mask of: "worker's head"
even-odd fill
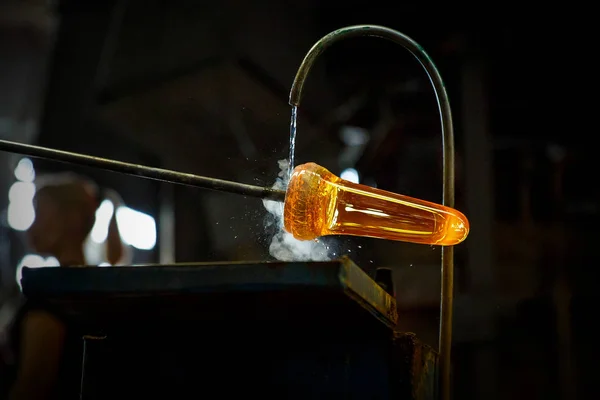
[[[66,175],[46,176],[36,181],[36,193],[34,199],[35,219],[28,232],[28,238],[35,251],[40,253],[53,255],[61,262],[78,262],[78,260],[60,260],[61,255],[70,254],[81,253],[85,241],[93,228],[96,219],[95,215],[101,201],[97,186],[84,178],[68,174]],[[107,255],[108,261],[112,264],[118,261],[122,252],[122,246],[114,214],[109,226],[109,233]]]

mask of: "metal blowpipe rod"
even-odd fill
[[[156,168],[135,164],[70,152],[14,142],[4,140],[0,140],[0,151],[12,152],[37,158],[43,158],[65,163],[74,164],[117,172],[153,180],[224,192],[282,202],[285,200],[285,191],[224,180],[164,169]]]

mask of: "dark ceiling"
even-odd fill
[[[240,181],[270,184],[277,174],[276,161],[287,155],[290,108],[287,103],[288,91],[299,64],[310,47],[325,34],[344,25],[374,23],[389,26],[410,35],[428,51],[445,79],[455,116],[458,151],[461,147],[462,76],[466,60],[485,60],[491,131],[496,143],[523,143],[553,136],[540,117],[551,108],[550,98],[539,94],[546,82],[536,66],[551,54],[539,42],[540,33],[525,20],[481,18],[459,23],[440,8],[434,15],[424,6],[406,6],[398,13],[383,2],[345,2],[343,9],[333,2],[272,2],[264,0],[248,3],[229,0],[221,2],[116,0],[86,4],[70,0],[62,3],[62,18],[40,144],[139,162],[152,162],[160,166]],[[439,156],[439,120],[434,95],[424,73],[413,56],[392,43],[370,38],[357,38],[336,44],[319,59],[308,80],[300,114],[297,153],[299,161],[314,160],[339,173],[343,166],[337,156],[344,149],[339,130],[346,125],[364,127],[371,133],[371,140],[355,163],[362,173],[394,189],[398,175],[401,158],[410,163]],[[430,163],[433,176],[438,180],[440,163]],[[96,139],[80,140],[81,132],[94,133]],[[110,144],[118,142],[122,151],[110,150]]]

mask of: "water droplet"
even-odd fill
[[[371,263],[373,263],[373,260],[368,261]]]
[[[359,247],[357,248],[362,249],[362,246],[360,245],[357,246]]]

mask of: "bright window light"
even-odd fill
[[[9,226],[15,230],[20,231],[26,231],[30,228],[33,223],[35,219],[35,213],[33,205],[29,204],[17,203],[10,203],[8,207],[8,222]]]
[[[35,172],[32,161],[27,158],[22,158],[18,163],[14,171],[15,177],[20,181],[28,183],[32,183],[35,178]]]
[[[17,181],[10,186],[9,193],[9,201],[17,203],[32,202],[33,198],[35,194],[35,186],[33,183],[29,183]]]
[[[92,241],[99,244],[105,242],[107,238],[110,221],[113,215],[114,211],[114,207],[113,203],[109,200],[104,200],[96,211],[95,215],[96,219],[95,223],[90,234]]]
[[[155,219],[151,216],[127,207],[119,207],[116,212],[116,216],[120,234],[124,242],[136,248],[143,250],[149,250],[155,247],[157,236]]]
[[[35,211],[33,205],[33,199],[36,189],[33,182],[35,178],[35,172],[31,160],[27,158],[23,158],[18,163],[15,169],[14,174],[18,181],[10,187],[8,195],[9,199],[8,214],[7,219],[10,227],[18,231],[26,231],[32,224],[35,218]]]
[[[20,231],[27,231],[35,219],[35,211],[33,205],[33,199],[35,192],[35,186],[33,183],[19,182],[15,182],[11,187],[9,191],[8,222],[9,226],[14,229]]]
[[[359,183],[359,175],[357,170],[353,168],[348,168],[341,172],[340,177],[345,180],[355,183]]]
[[[50,267],[56,267],[60,266],[59,261],[54,257],[43,258],[43,257],[38,255],[32,254],[26,254],[22,259],[18,265],[16,272],[16,280],[19,285],[22,277],[22,268],[25,267],[33,268]]]

